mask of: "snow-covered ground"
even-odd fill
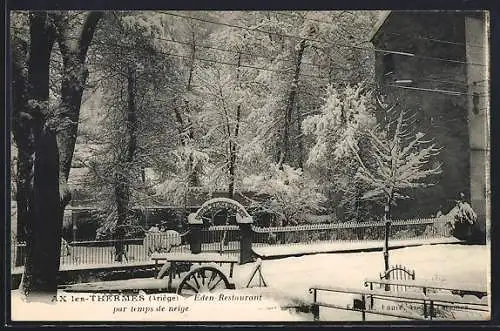
[[[20,320],[46,319],[61,320],[169,320],[264,321],[312,321],[312,314],[298,313],[292,310],[281,310],[282,306],[296,306],[302,303],[311,303],[312,297],[308,289],[314,285],[362,288],[364,279],[376,277],[383,268],[383,258],[381,252],[321,254],[262,261],[262,273],[269,287],[242,289],[255,265],[254,263],[236,266],[233,279],[239,289],[226,292],[227,295],[239,294],[257,297],[262,294],[261,298],[257,300],[227,301],[218,299],[218,294],[214,301],[183,299],[169,303],[167,309],[176,305],[190,308],[181,313],[182,308],[168,313],[162,312],[131,311],[132,307],[159,306],[156,301],[150,302],[148,296],[141,302],[95,302],[90,300],[80,303],[59,303],[51,305],[23,302],[17,291],[13,291],[12,304],[13,319]],[[488,246],[446,245],[427,245],[416,247],[410,247],[390,251],[390,265],[401,264],[415,270],[417,280],[436,280],[446,282],[483,284],[489,288],[488,278],[490,258]],[[320,315],[322,321],[360,320],[360,313],[321,308]],[[320,300],[340,304],[352,303],[352,295],[337,294]],[[488,319],[487,313],[457,313],[453,316],[448,314],[448,318],[465,319]],[[394,318],[382,316],[368,316],[368,320],[393,320]],[[88,296],[92,294],[72,293],[60,293],[67,296]],[[114,307],[128,308],[126,312],[113,312]]]

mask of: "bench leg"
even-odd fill
[[[429,314],[430,320],[432,320],[435,314],[434,311],[434,302],[432,301],[430,301],[429,308]]]
[[[311,310],[313,315],[313,319],[314,321],[318,321],[320,320],[319,311],[319,306],[317,303],[317,290],[315,289],[313,289],[313,303],[311,307]]]
[[[362,321],[365,321],[366,319],[366,315],[365,311],[366,307],[366,300],[365,295],[362,295]]]
[[[313,316],[313,320],[315,321],[319,321],[320,320],[319,311],[319,305],[315,304],[313,304],[311,308]]]
[[[176,264],[175,262],[171,262],[170,264],[170,268],[168,284],[168,291],[171,291],[172,289],[172,279],[175,274],[177,271]]]

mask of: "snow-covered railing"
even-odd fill
[[[391,225],[404,225],[425,224],[444,223],[448,223],[453,221],[453,217],[448,217],[440,216],[442,217],[434,218],[409,219],[407,220],[402,219],[396,220],[391,220]]]
[[[343,241],[354,241],[383,240],[385,236],[385,222],[381,221],[372,222],[353,222],[322,224],[309,224],[293,226],[279,227],[252,227],[253,231],[253,236],[252,240],[253,244],[257,246],[281,244],[292,244]],[[415,239],[445,237],[450,237],[450,229],[448,225],[453,221],[450,217],[441,217],[439,218],[430,218],[403,220],[392,220],[389,235],[389,239]]]
[[[384,222],[346,222],[344,223],[338,223],[316,224],[311,224],[291,226],[279,227],[251,227],[256,232],[262,233],[281,232],[292,232],[299,231],[322,230],[333,229],[354,228],[358,228],[378,226],[384,226]]]
[[[310,230],[342,229],[347,228],[358,228],[384,226],[386,224],[382,221],[372,221],[370,222],[349,222],[337,223],[315,224],[308,224],[292,226],[276,227],[259,227],[253,226],[252,229],[256,232],[264,233],[277,232],[275,231],[284,232]],[[398,220],[391,220],[391,225],[396,225],[394,226],[403,225],[431,224],[438,223],[447,223],[453,220],[450,218],[439,217],[441,218],[426,218],[420,219]]]
[[[229,230],[233,231],[235,230],[239,230],[239,229],[238,225],[219,225],[215,226],[211,226],[207,228],[203,229],[206,231],[220,231]]]

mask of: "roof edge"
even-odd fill
[[[369,40],[371,42],[373,42],[373,40],[377,35],[381,27],[385,22],[392,12],[391,10],[386,10],[381,13],[379,18],[378,20],[373,27],[370,33]]]

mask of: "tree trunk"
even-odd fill
[[[174,109],[176,119],[180,127],[181,141],[182,146],[185,147],[189,145],[194,139],[194,134],[190,117],[189,103],[186,99],[184,102],[184,111],[186,115],[186,121],[185,123],[180,112],[176,106]],[[198,166],[193,166],[194,162],[192,154],[190,154],[188,160],[186,167],[189,173],[188,178],[189,186],[194,187],[200,186],[199,171]],[[191,58],[189,70],[188,79],[186,86],[186,90],[189,94],[192,88],[191,86],[194,68],[196,49],[195,38],[193,31],[192,39],[192,43]]]
[[[230,199],[234,199],[235,184],[236,174],[237,150],[237,146],[236,142],[233,142],[230,147],[229,180],[228,190],[228,194]],[[241,114],[241,106],[239,105],[237,106],[236,121],[236,125],[233,137],[234,141],[238,138],[239,132],[239,125]]]
[[[16,181],[17,225],[16,238],[18,242],[26,240],[25,224],[26,220],[30,219],[29,195],[32,188],[34,152],[34,138],[32,125],[31,121],[32,117],[28,112],[27,105],[27,89],[28,85],[27,68],[27,59],[28,45],[20,38],[13,36],[12,41],[12,103],[13,107],[12,114],[12,130],[17,150],[16,175]],[[17,254],[18,259],[22,256]]]
[[[22,56],[18,57],[20,49],[14,50],[14,101],[14,136],[20,152],[18,167],[20,171],[18,181],[21,193],[16,197],[20,207],[18,212],[20,229],[24,228],[27,242],[25,268],[20,287],[26,296],[45,299],[46,295],[53,296],[57,290],[57,276],[59,268],[63,215],[62,201],[67,200],[60,193],[60,171],[66,174],[62,176],[67,180],[70,166],[72,153],[65,153],[64,147],[67,141],[56,136],[56,131],[65,133],[66,127],[62,120],[78,105],[78,111],[81,98],[73,101],[74,95],[68,96],[67,91],[72,84],[63,82],[62,90],[63,100],[56,114],[49,114],[48,104],[49,92],[49,59],[56,36],[63,54],[65,68],[69,65],[67,48],[65,42],[72,43],[75,37],[60,32],[58,23],[66,22],[64,14],[41,12],[30,13],[30,45],[27,80],[23,76],[23,65],[19,66]],[[93,28],[88,28],[96,25],[97,20],[86,20],[80,43],[88,46],[93,33]],[[65,70],[66,75],[62,80],[71,81],[74,71]],[[84,59],[88,48],[82,47],[78,56]],[[73,126],[73,134],[68,137],[76,139],[76,126]],[[63,150],[61,159],[59,155],[59,147]],[[58,34],[54,30],[54,26],[58,26]],[[67,103],[74,107],[65,107]],[[23,97],[23,91],[28,93]]]
[[[88,77],[88,71],[85,65],[88,49],[98,23],[103,14],[100,12],[89,12],[86,16],[83,23],[77,26],[71,25],[68,18],[71,15],[65,15],[62,13],[54,15],[54,20],[57,31],[57,39],[63,59],[63,73],[61,87],[61,100],[58,109],[59,120],[61,124],[57,136],[60,158],[60,184],[62,207],[61,214],[64,214],[64,209],[71,199],[71,194],[67,184],[78,131],[78,122],[82,97],[86,81]],[[76,30],[78,38],[74,36]]]
[[[29,199],[30,192],[32,189],[33,182],[32,184],[34,165],[34,150],[30,145],[29,148],[18,149],[17,170],[16,186],[17,186],[16,198],[17,208],[17,232],[16,236],[18,241],[26,241],[26,226],[25,224],[26,220],[30,219],[31,211]]]
[[[294,75],[287,101],[285,112],[285,120],[283,128],[282,140],[280,154],[280,159],[277,161],[281,169],[283,164],[290,162],[290,131],[291,127],[293,110],[295,105],[295,101],[297,92],[301,65],[303,55],[306,45],[306,40],[302,40],[299,45],[297,56],[297,59],[294,70]]]
[[[126,258],[126,251],[124,242],[125,236],[125,232],[124,225],[126,224],[128,213],[129,198],[130,194],[129,185],[129,180],[127,175],[122,173],[120,170],[126,171],[125,165],[118,171],[116,171],[114,175],[115,189],[115,198],[117,209],[117,220],[115,229],[113,235],[114,235],[113,239],[115,240],[114,246],[115,250],[115,256],[114,260],[118,262],[122,262],[124,257]]]
[[[21,204],[23,210],[27,206],[28,212],[20,211],[28,219],[23,220],[26,231],[26,255],[25,268],[21,286],[23,293],[31,298],[44,300],[56,293],[57,289],[57,277],[60,260],[60,242],[62,227],[62,216],[59,212],[59,178],[58,152],[54,125],[50,123],[48,108],[49,88],[49,61],[54,39],[53,32],[46,12],[36,12],[30,14],[30,57],[28,61],[28,114],[30,118],[30,127],[22,128],[23,133],[33,138],[34,144],[34,150],[29,150],[32,154],[22,161],[23,175],[30,176],[21,180],[32,181],[33,185],[27,184],[28,192],[23,192],[27,198],[27,205]],[[32,164],[32,170],[27,170]]]
[[[123,226],[127,221],[129,214],[130,186],[131,169],[133,165],[134,157],[137,147],[137,108],[136,110],[137,78],[136,69],[134,64],[130,63],[128,67],[128,88],[128,102],[126,123],[128,139],[125,153],[121,153],[121,155],[125,154],[125,158],[119,161],[119,170],[115,172],[115,196],[117,207],[117,220],[114,239],[118,241],[115,242],[115,261],[123,262],[123,257],[127,257],[124,242],[124,236],[125,234]]]
[[[23,281],[23,288],[25,292],[29,291],[36,296],[41,295],[51,296],[57,294],[58,274],[60,264],[62,227],[63,220],[60,216],[59,181],[59,171],[57,141],[54,128],[45,125],[37,137],[34,181],[34,203],[35,207],[32,224],[27,246],[31,246],[29,250],[25,267],[25,277]]]
[[[236,111],[236,123],[233,136],[232,137],[232,143],[230,140],[230,144],[229,151],[230,152],[229,159],[229,176],[228,195],[230,199],[234,199],[234,194],[236,166],[238,150],[237,147],[237,141],[239,134],[239,129],[241,117],[241,104],[238,104]],[[237,82],[239,82],[239,73],[241,61],[241,53],[238,53],[237,72]]]
[[[303,136],[301,132],[302,115],[299,109],[297,109],[296,120],[297,128],[297,134],[298,134],[296,138],[297,142],[297,155],[296,166],[300,168],[303,168],[304,158],[303,154],[304,147],[303,140]]]

